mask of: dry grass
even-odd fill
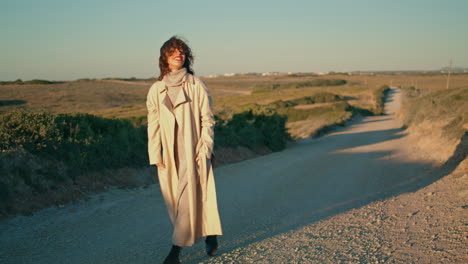
[[[298,105],[293,107],[296,109],[311,109],[321,107],[328,106],[330,106],[336,103],[334,102],[330,103],[320,103],[305,105]]]
[[[442,76],[398,75],[350,76],[345,75],[312,77],[308,76],[302,77],[295,77],[287,76],[243,76],[208,78],[204,79],[213,96],[216,110],[235,107],[239,105],[251,103],[267,104],[278,99],[286,100],[308,96],[317,92],[328,91],[349,97],[351,105],[362,106],[366,108],[372,106],[372,97],[369,91],[377,88],[384,84],[393,84],[393,86],[416,86],[420,89],[432,90],[445,88],[446,78]],[[88,112],[101,113],[105,116],[112,116],[123,117],[143,114],[145,106],[144,104],[147,92],[152,83],[148,82],[130,82],[114,80],[97,80],[93,81],[73,81],[56,84],[44,85],[0,85],[0,113],[16,109],[47,110],[53,112]],[[268,83],[295,82],[304,82],[318,78],[336,78],[348,80],[348,84],[344,86],[309,88],[274,91],[275,92],[248,95],[254,89],[255,85]],[[468,75],[456,75],[451,77],[451,87],[459,87],[468,84]],[[8,102],[13,102],[10,106]]]
[[[308,75],[298,76],[289,75],[275,76],[247,76],[204,78],[205,83],[209,87],[214,100],[215,113],[230,112],[242,105],[255,103],[263,105],[279,100],[290,100],[312,95],[322,92],[329,92],[344,96],[350,105],[363,109],[372,109],[374,102],[372,91],[385,84],[396,86],[415,86],[425,93],[445,88],[446,76],[402,75],[347,75],[313,76]],[[92,81],[75,81],[45,85],[0,85],[0,113],[17,109],[29,109],[35,111],[44,110],[52,112],[84,112],[99,115],[104,117],[121,118],[141,117],[146,115],[145,101],[147,92],[152,83],[148,82],[131,82],[116,80],[96,80]],[[305,82],[316,79],[343,79],[348,82],[345,86],[315,87],[296,89],[287,89],[261,93],[251,93],[257,85],[272,83]],[[468,75],[453,75],[451,79],[451,88],[467,86],[468,82]],[[296,127],[295,123],[289,126]]]
[[[293,122],[287,123],[288,131],[294,139],[299,139],[317,136],[328,128],[338,125],[343,123],[351,117],[352,113],[348,112],[328,111],[309,119]]]
[[[35,111],[45,110],[45,111],[66,113],[73,112],[89,112],[95,110],[100,110],[143,103],[146,99],[146,95],[149,85],[144,83],[134,83],[130,82],[122,83],[117,83],[110,81],[97,80],[99,81],[77,81],[46,85],[4,85],[0,86],[0,101],[13,100],[23,100],[26,104],[21,104],[1,107],[0,111],[3,112],[15,109],[27,109]]]
[[[463,86],[454,88],[446,89],[439,84],[439,86],[433,85],[419,89],[409,88],[403,88],[405,95],[402,108],[399,114],[402,118],[412,140],[415,144],[415,147],[421,149],[421,153],[428,153],[426,158],[441,163],[447,160],[454,151],[461,139],[468,131],[468,90],[468,82]]]
[[[394,75],[354,76],[340,75],[313,77],[293,77],[287,76],[243,76],[208,78],[203,79],[212,92],[217,107],[235,105],[252,102],[256,102],[261,98],[264,104],[279,99],[285,100],[299,97],[317,91],[327,91],[351,96],[359,94],[364,97],[367,90],[371,90],[379,87],[384,84],[393,84],[393,86],[415,86],[419,89],[444,89],[446,82],[446,76],[400,75]],[[148,82],[132,82],[113,80],[96,80],[94,81],[73,81],[55,84],[43,85],[0,85],[0,101],[25,100],[26,104],[20,105],[0,106],[0,111],[4,112],[18,108],[47,109],[53,112],[85,112],[133,105],[144,104],[147,92],[152,83]],[[258,96],[251,97],[247,95],[254,89],[255,85],[274,82],[278,83],[285,82],[304,82],[319,78],[335,78],[348,80],[348,84],[344,86],[297,89],[289,91],[278,91],[268,95],[262,94]],[[468,85],[468,75],[453,75],[451,79],[451,87],[454,88]]]

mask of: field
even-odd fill
[[[371,104],[370,91],[385,84],[392,86],[412,86],[423,89],[444,89],[446,84],[446,77],[441,75],[430,76],[420,75],[356,75],[350,76],[346,75],[302,76],[246,76],[203,78],[210,90],[214,99],[216,111],[219,111],[226,107],[232,107],[253,102],[264,104],[280,99],[285,100],[302,97],[318,91],[327,91],[359,98],[349,101],[361,104]],[[47,110],[53,112],[102,112],[111,117],[113,112],[120,113],[128,112],[130,116],[143,114],[135,110],[144,106],[147,91],[152,83],[143,81],[94,80],[84,81],[66,81],[54,84],[36,85],[0,85],[0,113],[16,109]],[[347,81],[346,85],[338,86],[278,90],[267,93],[251,94],[256,85],[271,83],[283,83],[302,82],[315,79],[343,79]],[[468,85],[468,75],[452,75],[450,83],[451,88],[460,87]]]
[[[334,126],[342,124],[357,114],[369,115],[382,113],[379,90],[383,85],[406,87],[412,87],[424,94],[435,90],[445,90],[446,76],[442,75],[406,74],[371,74],[355,75],[337,74],[329,75],[297,74],[263,75],[243,75],[227,77],[202,78],[209,88],[213,97],[215,114],[220,123],[229,121],[234,114],[252,111],[258,115],[273,112],[286,117],[286,128],[293,139],[297,139],[316,136]],[[87,113],[107,118],[128,119],[136,125],[146,125],[146,94],[154,80],[121,80],[115,79],[85,80],[55,82],[48,84],[21,84],[0,85],[0,113],[6,113],[15,110],[23,110],[35,112],[64,113]],[[454,89],[468,86],[468,74],[451,76],[450,89]],[[238,143],[227,142],[227,146],[232,146]]]
[[[241,108],[245,110],[253,104],[265,106],[279,100],[286,101],[314,95],[325,92],[331,93],[342,96],[348,104],[356,109],[373,112],[376,100],[373,94],[375,90],[383,85],[408,87],[412,86],[418,89],[428,90],[443,89],[446,84],[446,77],[442,75],[340,75],[327,75],[319,76],[307,74],[295,74],[291,75],[272,75],[268,76],[248,75],[227,77],[203,78],[210,90],[214,101],[215,114],[221,117],[228,118]],[[18,109],[24,109],[34,111],[46,111],[54,113],[69,113],[74,112],[89,113],[108,118],[128,118],[145,122],[146,109],[145,102],[147,92],[152,83],[147,81],[97,80],[82,80],[78,81],[67,81],[59,83],[39,85],[0,85],[0,113]],[[293,118],[287,121],[287,127],[294,138],[301,138],[315,135],[320,128],[342,122],[350,117],[350,112],[332,108],[337,102],[325,102],[321,104],[317,104],[306,106],[295,106],[295,112],[307,117],[300,120]],[[333,79],[346,81],[346,85],[291,88],[296,84],[308,83],[319,79],[329,80]],[[468,75],[453,75],[451,79],[451,88],[462,87],[468,85]],[[274,90],[260,89],[270,85],[287,88]]]
[[[50,84],[14,84],[0,85],[0,143],[1,149],[0,176],[0,217],[18,213],[30,212],[55,203],[61,203],[82,197],[83,192],[102,189],[107,185],[128,186],[137,186],[154,182],[154,171],[140,170],[147,167],[146,143],[146,95],[152,82],[145,80],[80,80],[72,81],[54,82]],[[405,124],[413,129],[420,127],[419,131],[440,131],[440,135],[452,142],[458,140],[466,130],[466,92],[468,88],[468,75],[452,75],[450,89],[445,91],[446,77],[441,75],[327,75],[295,74],[262,76],[255,75],[209,78],[203,78],[212,94],[217,122],[215,129],[215,141],[218,165],[284,149],[288,140],[315,136],[344,123],[355,115],[368,115],[381,114],[385,89],[389,86],[402,86],[407,96],[402,113],[405,119]],[[432,129],[433,124],[437,124],[437,129]],[[443,148],[448,153],[453,149]]]

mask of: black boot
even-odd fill
[[[174,245],[173,245],[169,254],[164,261],[163,264],[181,264],[179,256],[182,248],[178,246]]]
[[[216,235],[210,235],[212,236],[207,236],[205,241],[206,245],[206,251],[209,256],[215,256],[217,252],[218,246],[217,238]]]

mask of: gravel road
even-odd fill
[[[399,90],[392,88],[386,106],[386,115],[356,119],[348,125],[320,138],[303,140],[284,151],[220,167],[215,172],[220,213],[224,234],[220,239],[221,247],[217,257],[207,258],[202,243],[183,250],[182,261],[186,263],[463,263],[468,255],[466,205],[468,176],[458,174],[447,180],[431,164],[412,152],[407,138],[394,114],[399,108],[401,100]],[[157,184],[133,189],[113,189],[105,193],[93,195],[88,200],[43,210],[31,216],[20,216],[0,223],[0,263],[161,263],[170,248],[172,228]]]

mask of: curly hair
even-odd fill
[[[185,61],[183,67],[185,67],[190,74],[195,74],[192,68],[193,60],[193,56],[190,48],[180,37],[176,36],[172,36],[171,38],[164,43],[160,49],[159,65],[160,71],[160,75],[157,80],[162,80],[165,75],[170,72],[168,62],[168,58],[174,51],[178,50],[185,55]]]

